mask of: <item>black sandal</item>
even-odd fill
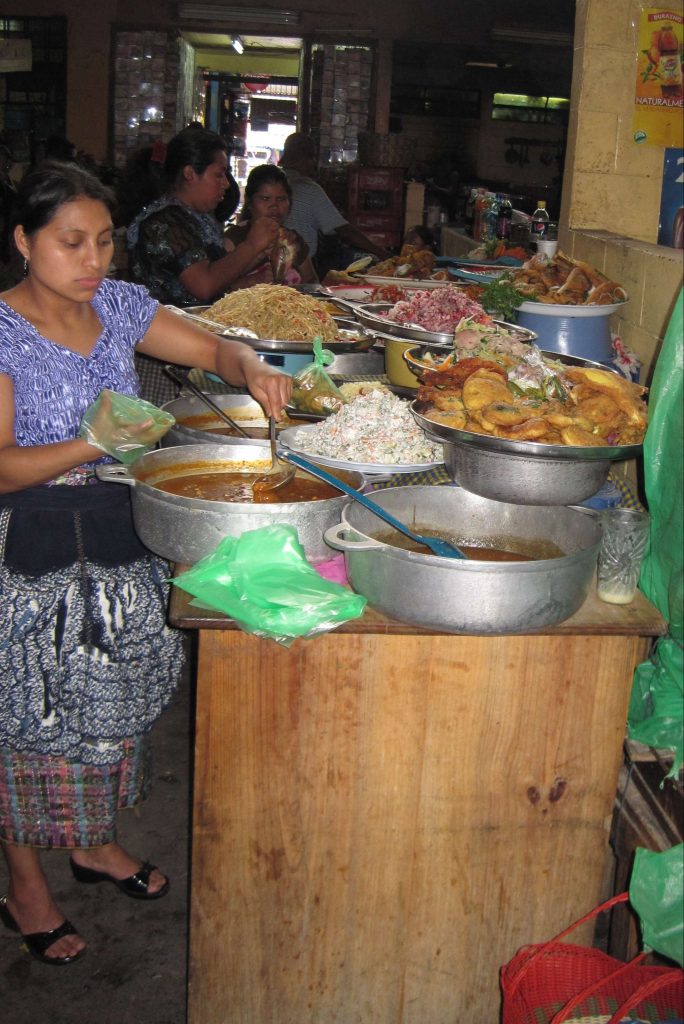
[[[122,880],[115,879],[107,873],[87,868],[78,864],[70,857],[71,869],[75,879],[79,882],[87,884],[93,884],[103,882],[111,882],[129,897],[146,900],[159,899],[168,893],[170,886],[170,881],[167,877],[164,885],[158,890],[152,893],[148,892],[150,875],[156,866],[148,862],[144,862],[138,872]]]
[[[7,895],[3,895],[0,899],[0,917],[7,929],[20,934],[26,949],[35,959],[45,964],[56,966],[60,966],[72,963],[81,958],[86,951],[85,948],[72,955],[60,957],[47,956],[46,952],[53,944],[66,935],[78,934],[77,930],[66,918],[62,924],[50,931],[26,934],[22,934],[18,925],[7,905]]]

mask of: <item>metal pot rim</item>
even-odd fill
[[[353,501],[347,501],[341,511],[341,523],[365,540],[373,542],[377,546],[377,550],[399,560],[426,564],[447,570],[484,571],[495,569],[497,573],[539,572],[554,568],[562,569],[571,562],[599,548],[601,540],[601,528],[598,516],[590,509],[586,510],[570,506],[525,506],[502,502],[496,504],[509,504],[516,509],[528,507],[538,513],[544,508],[557,515],[559,511],[585,515],[596,522],[598,526],[598,535],[595,541],[578,551],[559,557],[532,560],[523,562],[508,562],[473,559],[464,560],[447,558],[415,552],[377,540],[350,523],[346,515],[348,510],[355,510],[359,506]],[[410,486],[397,487],[386,490],[414,492],[423,490],[431,493],[435,491],[434,486],[422,487]],[[372,551],[376,549],[365,548],[364,551]],[[374,500],[378,500],[378,495],[374,495]],[[353,553],[351,545],[348,550]]]

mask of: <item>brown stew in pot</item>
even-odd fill
[[[324,500],[339,496],[340,492],[329,484],[311,478],[296,476],[286,484],[274,491],[265,491],[255,495],[253,491],[253,483],[265,474],[252,472],[199,473],[172,477],[153,484],[157,489],[183,497],[213,501],[258,504],[266,503],[275,504]]]
[[[217,417],[210,414],[198,414],[177,419],[178,425],[186,428],[223,436],[243,436]],[[261,426],[253,425],[254,421],[235,419],[251,439],[268,439],[269,435],[268,424]],[[278,431],[291,426],[304,425],[309,421],[301,420],[292,420],[287,417],[277,423]],[[226,412],[231,416],[231,409]]]
[[[475,543],[428,527],[411,525],[415,532],[443,539],[457,545],[469,559],[485,561],[508,562],[522,562],[564,557],[564,552],[551,541],[540,539],[523,541],[511,538],[497,537],[490,540],[479,540]],[[434,555],[431,549],[392,529],[372,534],[373,539],[385,544],[422,554]]]

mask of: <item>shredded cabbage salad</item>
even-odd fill
[[[294,438],[302,450],[329,458],[363,464],[394,465],[412,465],[440,462],[442,458],[441,447],[429,441],[412,416],[407,403],[388,391],[373,390],[369,393],[360,395],[309,431],[298,431]]]

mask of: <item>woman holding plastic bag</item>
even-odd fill
[[[106,279],[112,253],[112,196],[97,179],[74,165],[45,164],[27,176],[20,189],[15,243],[28,268],[23,282],[0,296],[0,731],[0,838],[9,868],[9,889],[0,899],[0,917],[7,927],[21,934],[30,953],[42,962],[60,966],[81,957],[86,944],[54,901],[40,863],[41,848],[68,847],[77,882],[113,882],[123,893],[141,900],[159,898],[169,890],[169,880],[158,869],[123,850],[116,842],[115,813],[142,800],[148,789],[147,734],[173,693],[181,669],[180,636],[165,626],[166,566],[142,547],[133,530],[127,491],[98,481],[93,469],[104,451],[154,443],[159,431],[153,417],[122,423],[109,398],[92,407],[105,391],[135,397],[139,387],[133,364],[134,351],[216,373],[238,386],[246,385],[268,414],[279,415],[290,394],[290,379],[264,364],[248,346],[218,338],[161,309],[143,287]]]

